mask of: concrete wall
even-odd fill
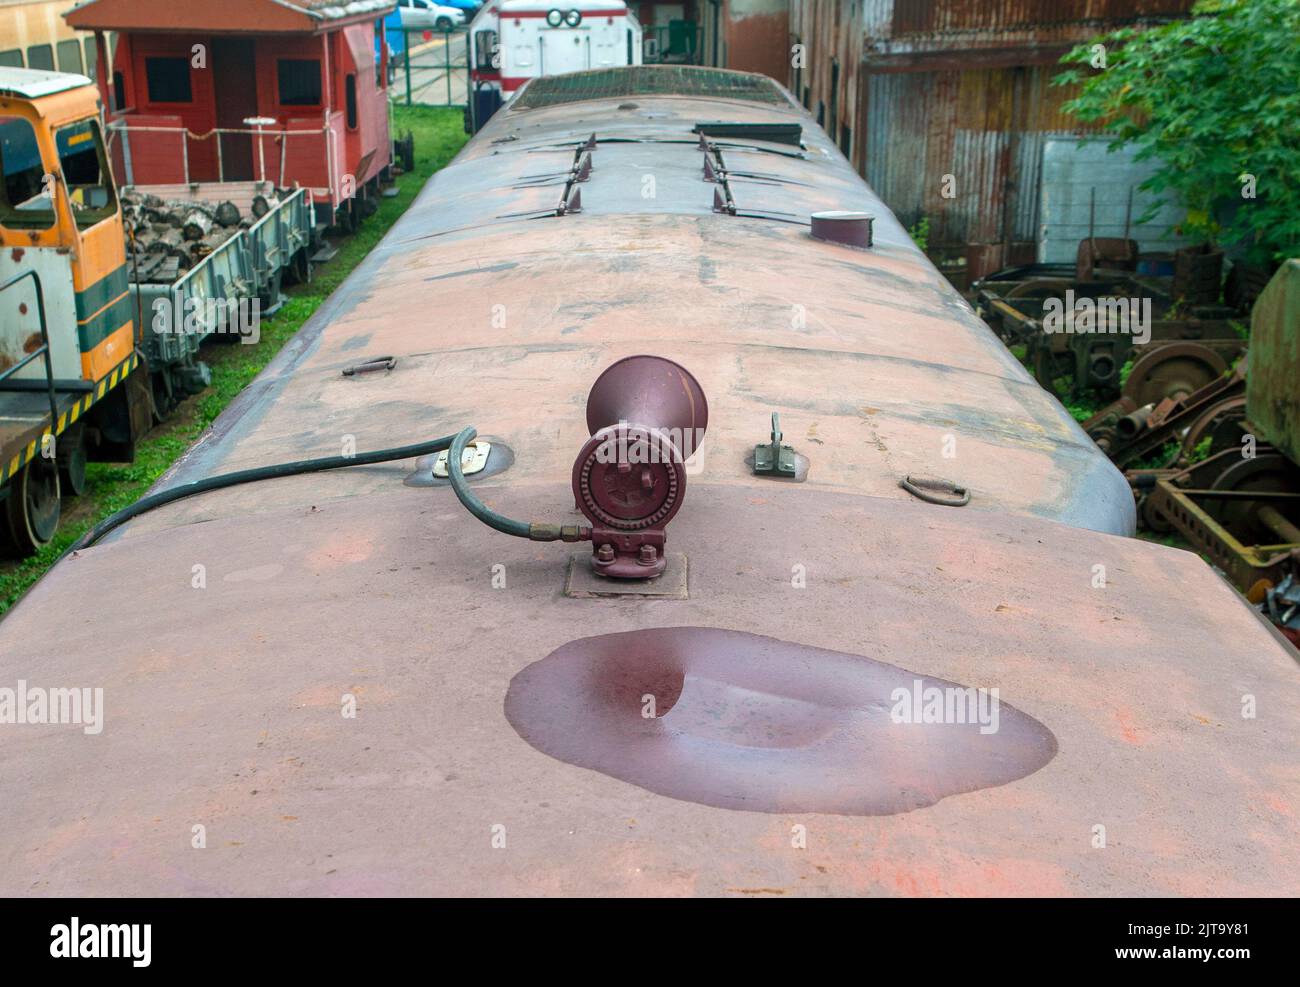
[[[1089,235],[1090,193],[1095,189],[1095,236],[1123,237],[1129,190],[1133,189],[1132,220],[1129,236],[1138,242],[1142,252],[1169,252],[1184,244],[1169,228],[1183,217],[1180,207],[1166,204],[1152,221],[1139,226],[1136,221],[1158,197],[1136,188],[1154,172],[1155,162],[1136,162],[1131,147],[1110,153],[1107,138],[1049,138],[1043,145],[1037,258],[1041,262],[1074,262],[1079,240]]]

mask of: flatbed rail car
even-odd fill
[[[249,323],[274,314],[283,302],[282,286],[287,274],[300,283],[311,278],[311,256],[318,238],[310,189],[286,189],[278,196],[269,182],[217,182],[182,185],[124,186],[121,194],[132,197],[150,196],[163,201],[196,201],[214,206],[231,202],[246,219],[247,225],[170,281],[147,278],[140,268],[145,250],[134,243],[130,260],[131,292],[142,318],[141,348],[152,370],[152,385],[157,415],[164,416],[181,400],[210,384],[210,372],[199,356],[201,344],[217,333],[244,334],[255,340]],[[261,215],[253,204],[260,203]]]
[[[86,460],[131,461],[135,441],[149,425],[149,391],[135,342],[136,313],[130,297],[121,216],[99,127],[95,90],[84,76],[0,67],[0,338],[0,552],[27,555],[52,538],[60,517],[60,492],[79,494],[84,486]]]
[[[0,548],[9,555],[30,555],[55,536],[61,512],[61,496],[82,493],[86,460],[131,461],[135,442],[155,419],[165,418],[180,400],[210,383],[209,369],[199,358],[200,345],[216,332],[241,332],[256,342],[256,321],[280,307],[283,278],[309,279],[316,227],[311,192],[305,188],[277,189],[261,181],[123,187],[120,198],[108,166],[110,140],[100,132],[96,89],[85,76],[0,68],[0,84],[7,106],[0,114],[5,185],[0,227],[7,253],[0,261],[0,314],[5,315],[0,339]],[[232,203],[247,220],[210,252],[163,276],[134,238],[127,250],[122,201],[146,197],[166,202]],[[53,134],[53,145],[43,146],[44,134]],[[46,185],[57,197],[53,208]]]
[[[1132,539],[1133,503],[1121,476],[973,314],[809,116],[770,80],[728,72],[639,68],[531,81],[430,184],[384,240],[160,485],[160,489],[238,469],[378,449],[476,426],[490,446],[479,469],[451,490],[424,459],[278,478],[195,495],[144,514],[55,567],[0,624],[0,681],[102,686],[105,716],[97,734],[55,725],[0,730],[0,786],[29,794],[0,808],[0,891],[13,894],[682,894],[1293,895],[1300,891],[1294,754],[1300,737],[1300,683],[1288,648],[1196,555]],[[607,544],[537,545],[531,535],[583,538],[592,505],[664,496],[663,476],[676,483],[664,574],[649,582],[597,575]],[[585,452],[627,403],[664,397],[706,435],[692,466],[592,464]],[[59,618],[109,582],[147,580],[169,606]],[[925,473],[968,492],[965,507],[927,502],[899,484]],[[821,216],[856,236],[859,247],[812,236],[811,213],[873,214],[870,241],[855,217]],[[946,699],[996,691],[1002,716],[958,719]],[[481,518],[543,518],[517,539],[481,524],[457,501],[468,491]],[[669,369],[642,386],[619,375],[646,366]]]

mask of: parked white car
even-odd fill
[[[399,0],[398,7],[402,29],[421,30],[432,29],[442,31],[449,31],[466,23],[465,11],[454,7],[437,4],[429,0]]]

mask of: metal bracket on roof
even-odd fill
[[[378,371],[393,371],[398,358],[391,356],[382,356],[369,359],[343,368],[341,372],[342,376],[351,376]]]
[[[571,182],[566,187],[566,194],[560,201],[556,210],[555,216],[563,216],[573,213],[578,213],[582,212],[581,197],[581,189]]]
[[[728,173],[720,150],[701,133],[699,140],[699,145],[704,154],[703,169],[703,181],[717,184],[713,198],[713,211],[732,215],[736,214],[737,209],[728,178]]]
[[[783,476],[794,477],[796,473],[796,453],[790,445],[783,444],[778,413],[773,412],[771,418],[771,440],[769,444],[760,444],[755,447],[753,471],[756,475]]]
[[[491,443],[484,440],[476,440],[465,447],[462,456],[462,472],[467,476],[481,472],[486,466],[491,449]],[[439,478],[448,478],[448,462],[449,450],[444,450],[437,455],[432,468],[432,476]]]

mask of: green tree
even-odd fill
[[[1158,195],[1157,205],[1138,221],[1150,220],[1159,206],[1172,199],[1185,211],[1178,230],[1193,241],[1243,246],[1252,262],[1300,255],[1300,0],[1199,0],[1190,18],[1147,29],[1124,28],[1074,48],[1061,61],[1072,66],[1055,78],[1056,85],[1080,85],[1078,94],[1063,108],[1082,122],[1098,123],[1113,136],[1112,149],[1131,143],[1138,148],[1137,159],[1157,161],[1157,171],[1141,187]]]

